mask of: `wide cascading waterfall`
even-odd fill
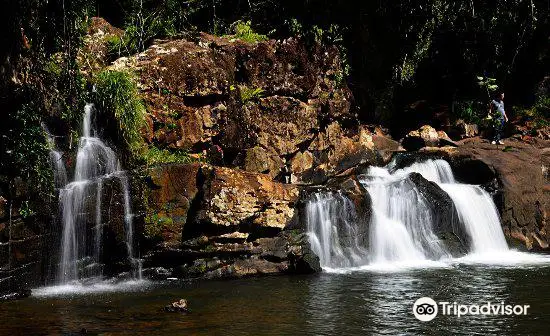
[[[79,143],[74,175],[74,181],[66,185],[60,192],[59,198],[63,228],[61,242],[61,256],[58,280],[62,284],[85,278],[102,276],[102,265],[101,260],[103,235],[102,200],[103,185],[107,179],[119,179],[122,193],[122,201],[124,212],[124,223],[125,239],[129,262],[133,265],[135,277],[140,277],[139,264],[134,254],[133,239],[133,228],[128,179],[124,171],[120,170],[119,162],[114,151],[110,148],[98,137],[93,121],[93,116],[95,109],[92,104],[86,104],[83,121],[82,134]],[[93,215],[89,214],[90,205],[94,205]],[[91,231],[93,238],[89,238]],[[94,218],[91,222],[89,217]]]
[[[432,187],[449,196],[448,203],[457,218],[442,218],[445,223],[443,229],[448,230],[456,224],[464,235],[469,255],[478,255],[509,252],[501,226],[498,212],[490,195],[479,186],[457,183],[449,163],[444,160],[427,160],[422,162],[416,162],[407,167],[397,169],[395,160],[386,167],[371,167],[366,174],[360,176],[360,181],[370,195],[372,215],[369,223],[353,221],[357,218],[349,215],[351,206],[346,206],[346,198],[339,193],[320,192],[312,196],[306,207],[308,228],[312,249],[319,256],[322,267],[326,269],[378,265],[426,265],[426,262],[451,260],[452,255],[439,235],[442,231],[441,217],[438,218],[438,208],[421,191],[417,179],[436,183]],[[342,245],[342,236],[357,236],[357,232],[368,232],[369,237],[365,240],[348,240],[347,244]],[[423,179],[418,176],[413,180],[413,173],[422,175]]]
[[[356,218],[355,206],[349,199],[340,193],[324,192],[319,192],[314,194],[306,206],[306,216],[309,240],[313,251],[320,259],[320,263],[323,268],[339,268],[357,266],[365,263],[367,254],[365,249],[361,248],[361,235]]]

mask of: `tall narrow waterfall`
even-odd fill
[[[307,219],[311,245],[314,252],[320,257],[321,267],[330,268],[391,264],[421,264],[426,261],[450,260],[451,255],[443,241],[436,233],[436,211],[409,177],[411,173],[421,174],[426,180],[434,182],[449,196],[456,211],[461,229],[469,239],[469,253],[476,254],[509,251],[501,226],[498,213],[490,195],[479,186],[456,183],[449,163],[443,160],[428,160],[423,162],[418,162],[401,169],[395,169],[394,161],[386,167],[373,167],[359,179],[370,195],[372,206],[372,214],[370,223],[353,222],[352,218],[346,214],[348,210],[342,195],[331,193],[316,194],[307,204]],[[354,237],[354,232],[364,231],[368,226],[369,239],[364,241],[352,240],[342,246],[342,235]]]
[[[61,190],[59,198],[63,228],[61,244],[61,258],[58,279],[61,284],[84,278],[102,276],[102,247],[103,221],[108,219],[102,217],[102,188],[106,179],[119,179],[123,196],[122,202],[124,209],[124,221],[125,239],[129,261],[134,267],[134,274],[138,276],[139,263],[135,257],[133,245],[133,228],[128,179],[124,171],[120,170],[120,164],[113,150],[106,145],[98,136],[94,121],[95,107],[91,104],[86,104],[83,120],[82,136],[79,140],[79,144],[74,174],[74,181],[68,184]],[[91,205],[95,206],[93,212],[89,210]],[[88,227],[88,223],[92,223],[93,227]]]

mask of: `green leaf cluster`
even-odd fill
[[[265,93],[265,90],[261,88],[252,88],[242,85],[239,88],[240,98],[242,103],[245,104],[248,102],[252,101],[256,101],[263,97]]]
[[[267,39],[269,38],[265,35],[260,34],[254,31],[252,27],[251,21],[236,21],[234,28],[235,35],[226,35],[226,37],[230,37],[234,38],[250,43],[255,43],[269,40]]]

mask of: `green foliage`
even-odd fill
[[[61,60],[58,58],[59,54],[55,54],[50,57],[50,58],[46,63],[44,66],[44,71],[49,74],[56,77],[60,77],[61,76],[63,71],[62,64]]]
[[[155,21],[149,22],[152,18],[144,18],[136,22],[132,22],[125,27],[125,32],[121,37],[115,36],[109,36],[106,41],[107,44],[108,54],[113,58],[135,54],[144,50],[147,42],[159,33]]]
[[[254,43],[268,40],[268,36],[256,33],[253,29],[250,21],[242,22],[244,21],[237,21],[234,30],[235,34],[229,36],[249,43]]]
[[[19,208],[19,213],[21,217],[26,218],[33,216],[36,214],[34,210],[32,208],[29,201],[27,200],[21,204],[20,210]]]
[[[314,44],[333,45],[337,47],[340,53],[342,70],[334,75],[334,79],[338,87],[345,83],[351,72],[351,66],[348,59],[348,51],[345,45],[344,35],[346,28],[340,25],[334,24],[330,24],[325,30],[319,26],[315,25],[305,28],[303,24],[295,18],[290,19],[285,21],[286,28],[292,36],[299,36],[303,38],[306,44]]]
[[[250,88],[246,86],[242,85],[243,86],[239,86],[240,98],[242,103],[245,104],[250,101],[255,101],[263,97],[263,96],[265,92],[266,91],[261,88]]]
[[[33,105],[27,104],[22,106],[19,110],[9,116],[8,123],[10,123],[10,128],[4,141],[5,150],[2,162],[0,162],[3,171],[12,176],[21,176],[25,182],[36,191],[49,195],[53,188],[53,177],[50,165],[49,156],[49,146],[44,132],[41,125],[40,111]]]
[[[111,36],[107,38],[108,52],[111,57],[119,56],[128,56],[143,51],[152,39],[158,37],[172,37],[184,31],[193,28],[189,21],[189,16],[197,10],[197,3],[202,3],[202,1],[191,1],[192,5],[176,0],[165,0],[160,2],[149,0],[144,0],[131,3],[125,5],[127,8],[124,29],[125,31],[122,37]]]
[[[418,36],[418,38],[411,53],[405,53],[402,64],[398,69],[399,73],[398,78],[401,84],[412,80],[420,63],[427,55],[432,43],[432,35],[434,31],[435,21],[430,19],[422,28]]]
[[[149,147],[144,153],[143,157],[148,165],[155,165],[171,163],[190,163],[196,160],[190,157],[187,151],[176,149],[172,150],[164,149],[160,149],[156,147]]]
[[[470,100],[461,101],[455,102],[454,107],[455,118],[464,120],[467,123],[477,124],[479,125],[484,117],[486,117],[487,113],[487,109],[486,105],[478,101]]]
[[[487,77],[479,76],[477,76],[477,83],[480,88],[486,93],[489,98],[491,97],[491,93],[494,93],[499,87],[496,79]]]
[[[138,88],[133,76],[129,72],[121,71],[105,70],[97,75],[95,79],[99,106],[101,106],[105,112],[114,117],[118,123],[119,130],[130,151],[135,154],[143,148],[143,139],[140,132],[145,125],[144,120],[145,108],[139,96]]]
[[[537,99],[534,107],[536,111],[536,115],[537,114],[545,118],[550,118],[550,97],[548,94],[542,93],[537,95]]]

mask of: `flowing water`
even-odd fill
[[[456,183],[449,163],[443,160],[428,160],[423,162],[418,162],[401,169],[395,169],[394,161],[386,167],[371,167],[366,174],[361,177],[361,182],[368,192],[372,203],[372,218],[370,223],[347,220],[343,226],[338,222],[342,217],[339,213],[351,211],[342,208],[339,204],[344,204],[353,211],[353,203],[343,200],[345,196],[327,193],[316,195],[307,204],[307,218],[310,241],[315,253],[320,256],[321,266],[328,272],[344,272],[348,270],[396,269],[422,267],[445,267],[454,262],[450,253],[435,232],[437,210],[431,206],[414,183],[408,178],[410,173],[419,173],[426,179],[435,183],[451,197],[458,216],[458,221],[468,236],[470,249],[468,255],[457,260],[462,260],[499,263],[503,259],[509,262],[521,263],[537,259],[534,255],[513,251],[508,248],[501,226],[498,212],[490,195],[479,186]],[[358,232],[365,226],[369,226],[369,237],[368,244],[361,245],[356,242],[342,244],[342,232],[337,232],[343,227],[350,232]]]
[[[458,211],[459,218],[464,225],[471,239],[472,245],[472,253],[479,254],[497,253],[509,250],[501,226],[498,212],[490,195],[479,186],[471,185],[447,184],[440,184],[441,188],[446,191],[453,201]]]
[[[87,104],[84,113],[82,131],[77,154],[73,181],[67,184],[61,189],[59,199],[63,227],[61,241],[61,255],[58,276],[58,284],[67,284],[81,279],[96,278],[101,278],[103,273],[102,256],[102,241],[104,226],[102,215],[102,199],[103,185],[106,180],[118,179],[123,197],[125,239],[127,250],[128,259],[133,268],[134,277],[140,277],[140,264],[134,253],[133,227],[128,178],[121,169],[116,153],[98,137],[98,133],[94,120],[96,110],[92,104]],[[94,218],[91,231],[88,224],[90,216]],[[90,204],[95,205],[93,215],[88,211]],[[92,231],[93,238],[89,236]]]
[[[68,180],[67,173],[63,159],[63,153],[57,150],[57,144],[56,146],[55,136],[52,135],[44,124],[41,125],[47,137],[47,141],[50,149],[49,154],[50,161],[52,169],[54,176],[54,183],[56,188],[61,188],[66,185]]]
[[[358,226],[354,224],[355,210],[353,203],[347,198],[339,193],[318,193],[313,195],[314,200],[306,205],[306,210],[308,221],[308,228],[311,247],[314,253],[319,257],[321,265],[325,267],[332,267],[341,268],[350,267],[365,261],[366,250],[362,248],[359,240],[360,236]],[[340,239],[344,240],[344,246],[341,245]]]

